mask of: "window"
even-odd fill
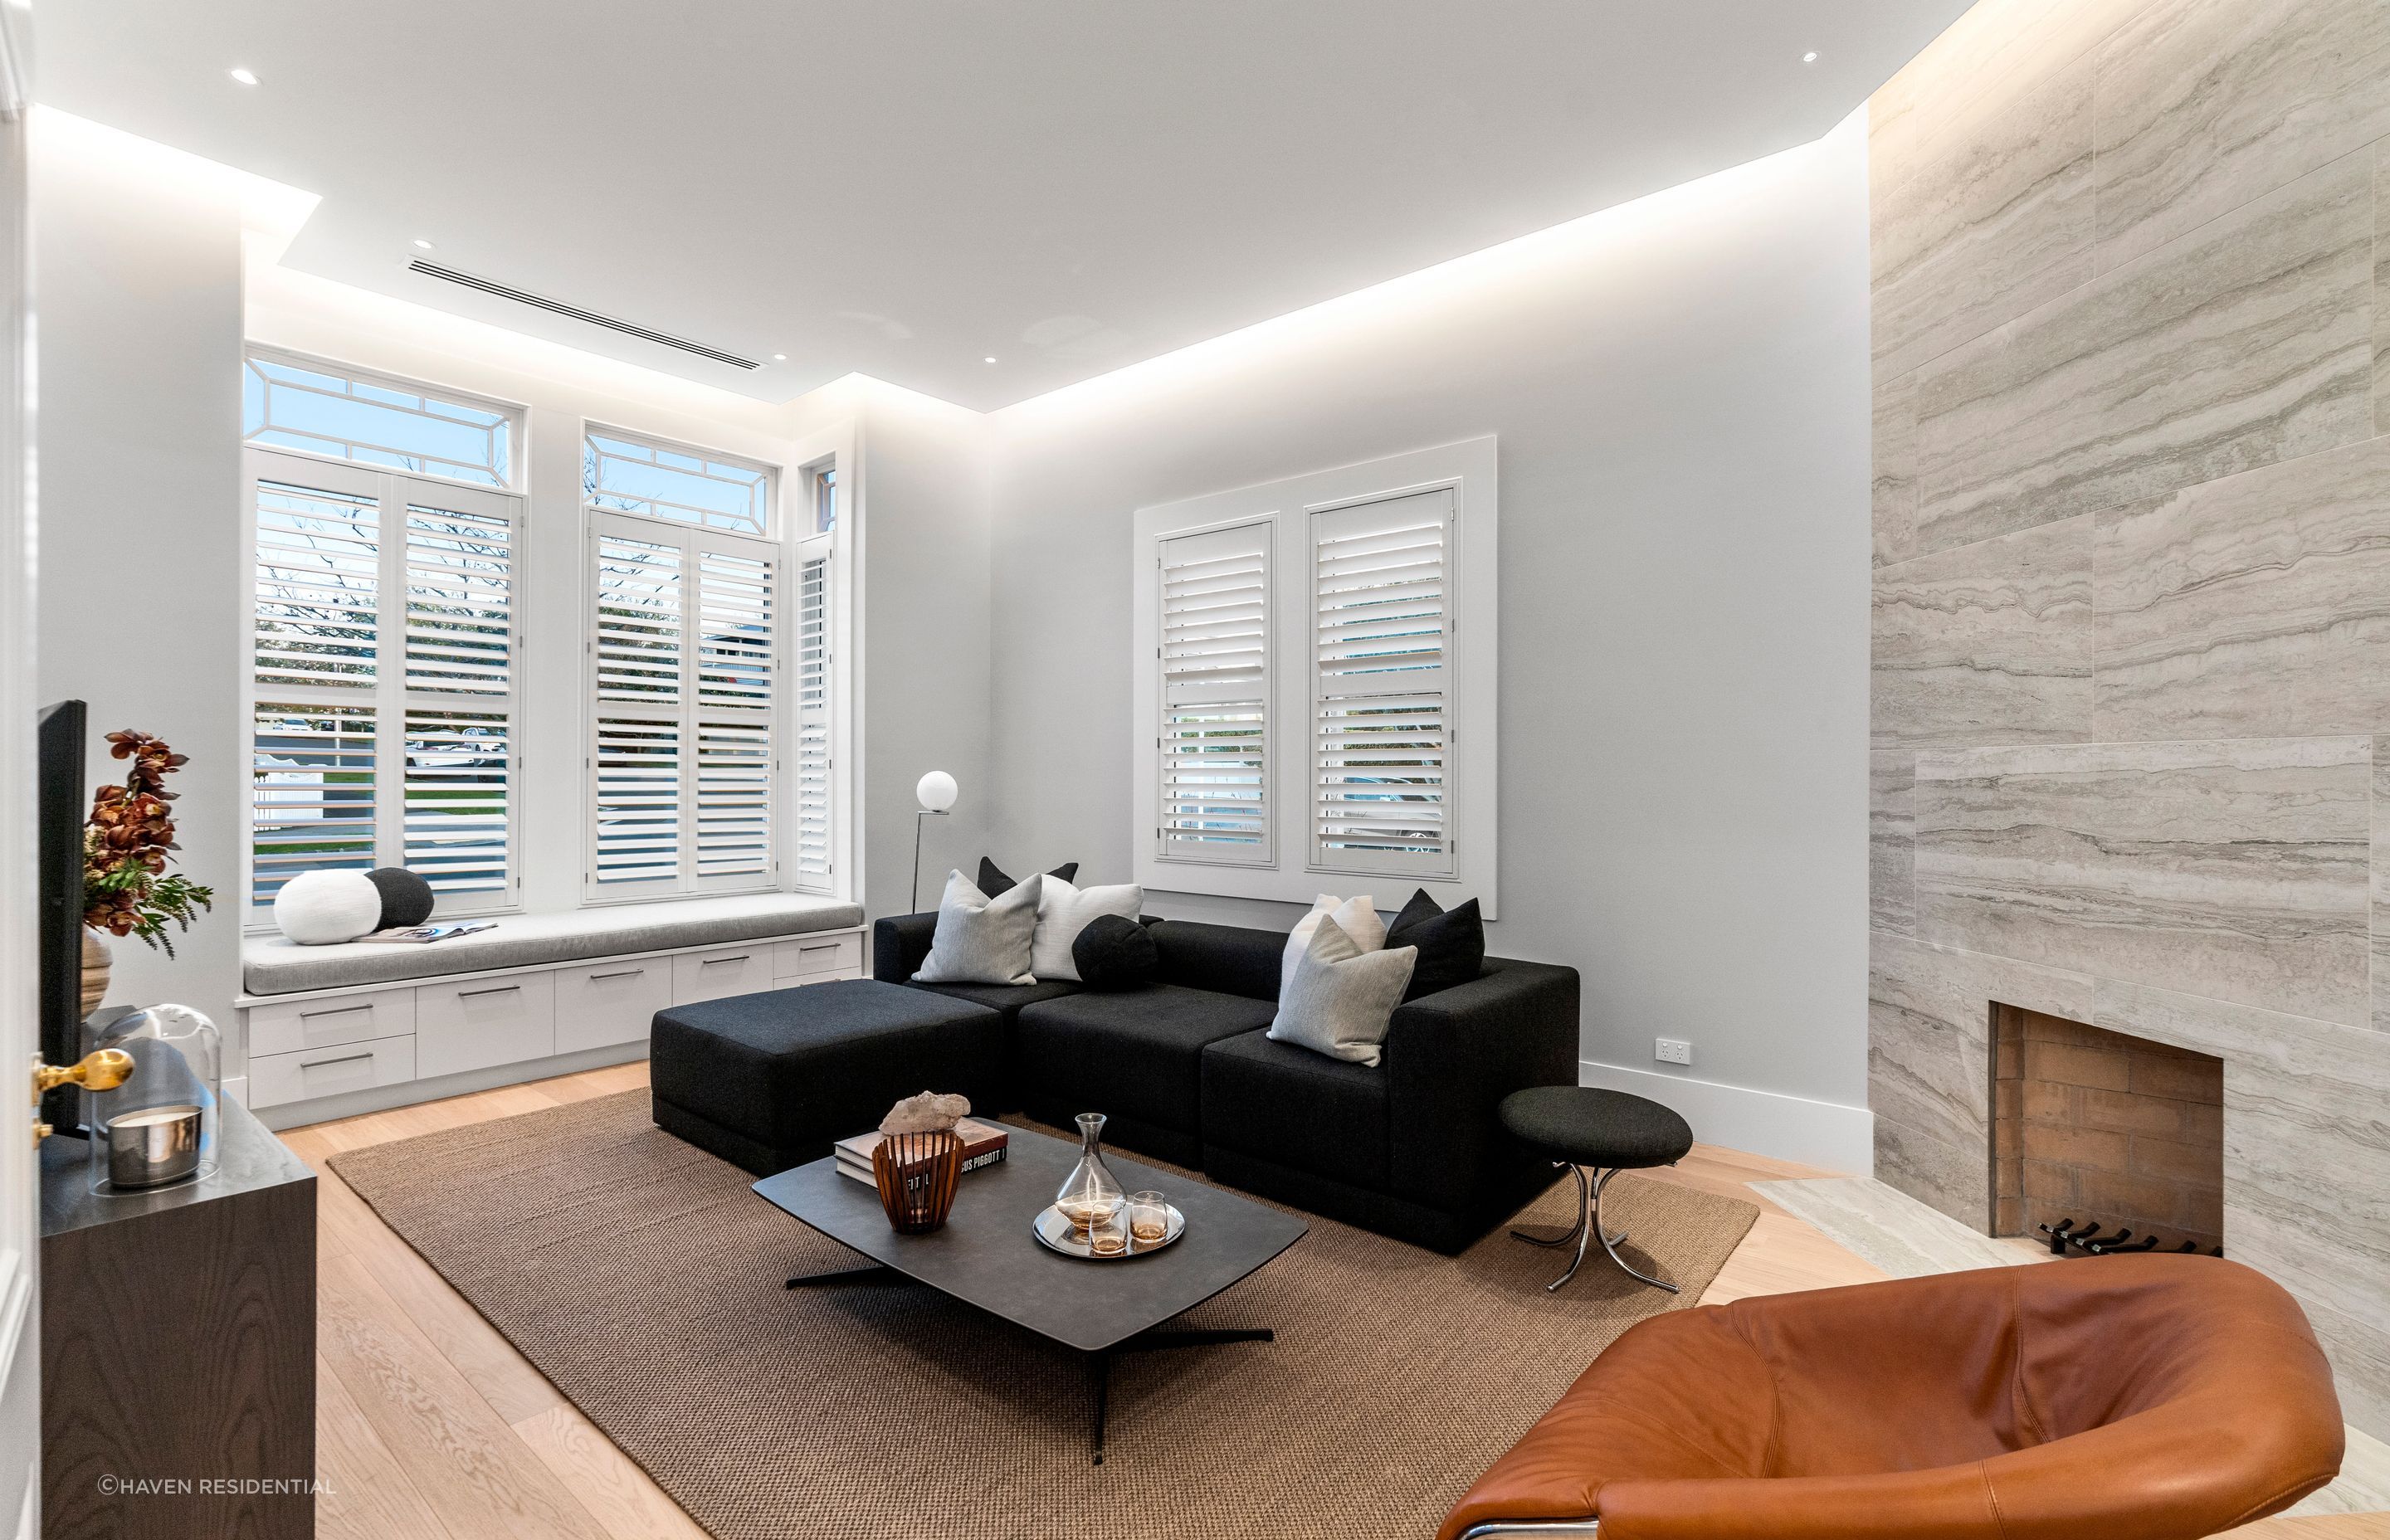
[[[585,432],[583,464],[584,503],[592,509],[627,513],[652,520],[761,536],[773,535],[774,473],[769,467],[594,425]]]
[[[502,404],[455,394],[430,394],[427,389],[285,355],[253,352],[244,362],[243,437],[248,443],[503,489],[508,487],[518,415]]]
[[[512,797],[517,712],[514,591],[520,501],[511,496],[252,447],[245,458],[254,514],[254,594],[251,622],[253,750],[250,901],[264,907],[298,871],[405,865],[426,877],[443,912],[511,904],[515,890]]]
[[[1448,734],[1445,561],[1455,501],[1449,488],[1316,512],[1310,516],[1312,638],[1312,839],[1314,863],[1324,868],[1441,875],[1451,870],[1446,777]]]
[[[812,533],[818,534],[832,533],[837,527],[838,497],[838,472],[834,464],[814,468],[808,471],[808,478],[811,488]]]
[[[768,542],[704,527],[684,511],[627,515],[591,470],[584,461],[590,614],[589,857],[585,879],[593,897],[630,897],[774,886],[779,870],[776,813],[779,781],[782,615],[779,549]],[[652,443],[650,466],[678,473],[687,465],[716,469],[729,463],[707,452]],[[764,479],[754,524],[767,527],[771,471],[753,467]],[[590,456],[610,438],[593,430]],[[623,481],[622,487],[662,488],[664,483]]]
[[[1321,890],[1370,892],[1391,909],[1422,885],[1448,905],[1471,895],[1495,913],[1497,706],[1493,617],[1497,536],[1494,441],[1485,439],[1137,512],[1136,752],[1141,764],[1138,879],[1158,890],[1304,901]],[[1462,617],[1482,614],[1464,647]]]
[[[1160,815],[1155,836],[1162,859],[1267,863],[1273,856],[1267,753],[1270,728],[1270,561],[1276,525],[1263,520],[1228,529],[1162,539],[1155,565],[1161,628],[1162,731],[1159,743]]]

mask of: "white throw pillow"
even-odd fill
[[[1416,946],[1362,952],[1332,918],[1321,918],[1284,992],[1266,1036],[1305,1047],[1341,1060],[1375,1068],[1380,1062],[1394,1007],[1400,1004],[1419,954]]]
[[[916,982],[1027,985],[1036,982],[1032,968],[1032,948],[1043,877],[1034,875],[992,901],[958,870],[952,872],[942,897],[931,949],[914,978]]]
[[[1079,982],[1072,947],[1081,930],[1097,917],[1112,914],[1135,921],[1143,906],[1142,885],[1129,884],[1081,888],[1047,873],[1044,878],[1032,946],[1032,970],[1039,980]]]
[[[1295,970],[1323,918],[1331,918],[1360,953],[1375,952],[1383,949],[1388,932],[1382,918],[1374,908],[1371,895],[1359,895],[1346,900],[1324,894],[1317,895],[1313,907],[1293,928],[1282,956],[1280,1001],[1284,1000]]]

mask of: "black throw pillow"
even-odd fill
[[[1485,952],[1484,934],[1478,901],[1473,898],[1449,911],[1443,910],[1424,889],[1420,889],[1390,925],[1385,944],[1389,949],[1414,945],[1419,953],[1404,999],[1410,1000],[1471,981],[1481,976]]]
[[[1120,915],[1102,915],[1083,928],[1072,944],[1072,959],[1084,985],[1093,991],[1115,991],[1132,989],[1150,982],[1158,966],[1158,950],[1146,926]]]
[[[992,899],[1017,886],[1017,881],[1006,874],[988,858],[983,857],[979,866],[977,885],[983,895]],[[1073,881],[1078,867],[1078,862],[1069,862],[1047,874],[1066,881]]]

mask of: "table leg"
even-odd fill
[[[1176,1330],[1149,1329],[1091,1354],[1095,1393],[1092,1442],[1092,1464],[1104,1463],[1111,1361],[1112,1354],[1167,1350],[1253,1341],[1275,1341],[1273,1328],[1191,1328]]]
[[[880,1281],[904,1278],[904,1275],[884,1264],[874,1263],[858,1266],[821,1271],[790,1277],[784,1286],[790,1290],[802,1287],[860,1281]]]

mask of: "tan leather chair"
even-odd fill
[[[2235,1263],[2207,1257],[2152,1254],[2073,1260],[1767,1297],[1659,1315],[1626,1331],[1451,1510],[1439,1540],[1594,1534],[1618,1540],[2191,1540],[2286,1508],[2338,1473],[2345,1432],[2329,1367],[2298,1305],[2268,1278]]]

